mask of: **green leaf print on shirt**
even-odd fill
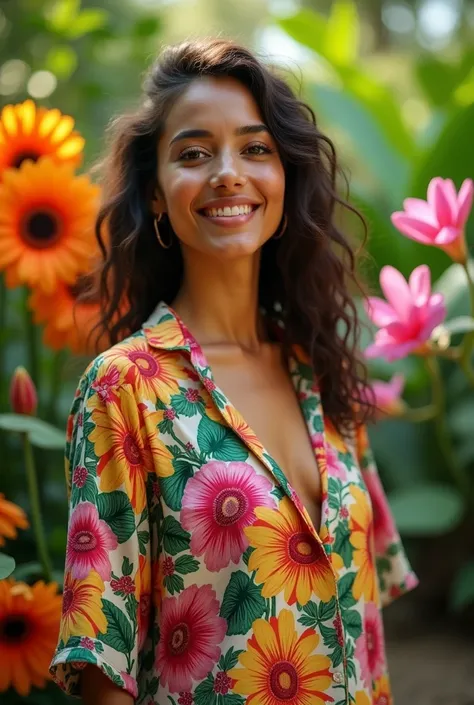
[[[250,630],[252,623],[263,615],[266,605],[266,600],[262,597],[260,588],[255,585],[247,574],[242,571],[238,571],[233,573],[225,591],[220,612],[220,616],[227,620],[228,626],[227,635],[245,634]]]
[[[160,479],[161,494],[167,506],[174,511],[180,511],[182,507],[182,498],[186,484],[189,478],[193,476],[193,466],[185,460],[175,458],[172,462],[175,473],[169,477]]]
[[[352,590],[353,584],[357,573],[348,573],[339,580],[338,585],[338,590],[339,602],[343,610],[351,608],[356,604],[356,600],[353,596]]]
[[[188,390],[184,388],[180,387],[180,394],[175,394],[171,396],[171,406],[177,414],[187,417],[191,417],[204,411],[204,403],[202,398],[196,390],[192,389]]]
[[[248,456],[248,452],[246,448],[231,429],[211,420],[207,417],[203,417],[200,422],[198,427],[197,436],[199,448],[203,454],[209,458],[225,461],[242,461],[246,460]]]
[[[130,654],[134,647],[134,637],[130,623],[122,611],[113,603],[108,600],[102,599],[103,611],[107,621],[107,632],[100,634],[102,642],[113,649],[121,653]]]
[[[162,532],[163,545],[165,552],[173,556],[180,552],[189,548],[190,534],[182,528],[178,521],[173,516],[167,516],[164,520],[161,528]]]
[[[135,517],[128,496],[123,492],[119,490],[100,494],[97,496],[97,506],[100,518],[108,524],[117,537],[119,543],[123,543],[131,537],[135,530]]]

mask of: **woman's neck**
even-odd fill
[[[199,253],[194,250],[191,257],[183,246],[184,270],[184,278],[182,287],[172,305],[175,310],[202,345],[234,345],[250,352],[257,352],[264,339],[264,330],[258,308],[258,293],[260,260],[259,253],[253,256],[231,261],[217,261]]]

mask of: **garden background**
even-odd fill
[[[449,317],[469,314],[469,297],[464,271],[442,251],[400,236],[389,220],[407,196],[424,198],[432,177],[452,178],[458,189],[465,178],[474,177],[474,2],[458,0],[383,1],[239,0],[0,0],[0,107],[32,98],[38,104],[72,116],[85,140],[83,171],[101,154],[105,126],[113,115],[130,106],[139,94],[144,69],[163,43],[218,33],[233,37],[282,64],[315,110],[322,127],[334,141],[350,181],[352,199],[369,221],[368,257],[363,270],[372,292],[379,293],[379,269],[390,263],[407,277],[415,267],[425,262],[431,269],[434,290],[444,293]],[[446,406],[445,427],[429,420],[422,423],[386,418],[369,430],[380,472],[413,565],[421,580],[421,587],[386,611],[389,652],[398,703],[467,705],[474,701],[474,680],[468,666],[474,654],[474,545],[473,514],[467,497],[458,489],[453,464],[474,483],[474,394],[460,368],[448,360],[441,360]],[[66,347],[54,350],[44,343],[42,327],[33,324],[25,288],[6,289],[3,278],[0,284],[0,413],[9,412],[9,382],[16,365],[24,365],[33,377],[39,396],[38,416],[63,429],[79,376],[91,358],[70,353]],[[49,449],[39,442],[34,448],[47,541],[54,565],[54,578],[61,583],[66,537],[67,511],[62,451]],[[422,358],[411,356],[391,364],[379,359],[370,360],[371,377],[387,380],[397,373],[405,376],[404,400],[413,408],[428,404],[432,393],[430,377]],[[0,431],[0,492],[30,513],[20,436]],[[14,577],[31,583],[39,574],[33,531],[29,528],[4,548],[18,562]],[[12,690],[0,696],[1,703],[67,703],[67,699],[51,685],[22,698]],[[465,230],[469,247],[474,248],[474,216]],[[449,434],[451,449],[446,450],[445,433]]]

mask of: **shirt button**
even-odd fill
[[[332,677],[333,677],[334,682],[338,684],[342,684],[344,681],[344,677],[343,673],[339,672],[334,672]]]

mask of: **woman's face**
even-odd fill
[[[275,142],[264,125],[258,108],[251,94],[241,83],[231,78],[218,79],[205,77],[194,81],[174,105],[167,118],[165,129],[158,146],[158,184],[161,192],[154,205],[156,212],[166,212],[175,233],[185,247],[222,259],[230,259],[254,254],[277,231],[283,216],[285,175]]]

